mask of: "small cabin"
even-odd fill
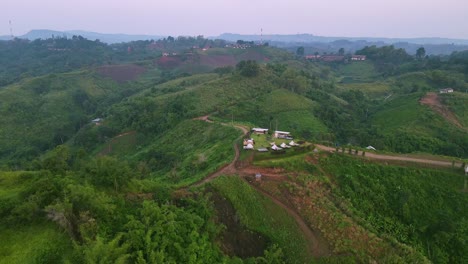
[[[270,129],[260,128],[252,128],[252,130],[251,131],[256,134],[267,134],[269,130]]]
[[[445,89],[440,89],[439,92],[441,94],[449,93],[453,93],[454,92],[453,88],[443,88]]]
[[[352,55],[351,58],[352,61],[365,61],[366,59],[366,55]]]
[[[274,133],[274,137],[277,138],[288,139],[292,139],[292,137],[290,132],[282,131],[275,131]]]

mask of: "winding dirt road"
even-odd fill
[[[260,188],[254,184],[250,183],[245,177],[242,178],[257,191],[271,200],[277,205],[286,210],[288,214],[294,218],[298,226],[301,230],[305,237],[308,242],[307,244],[308,246],[309,254],[315,257],[319,257],[330,256],[331,252],[327,241],[321,236],[314,233],[300,215],[296,211],[289,207],[273,196],[267,192]]]
[[[448,167],[452,167],[452,162],[450,161],[435,160],[418,158],[414,158],[402,156],[395,156],[379,154],[368,152],[365,153],[365,158],[373,159],[377,160],[398,161],[412,162],[432,165],[439,166]],[[336,152],[336,148],[329,147],[322,145],[316,144],[315,146],[319,149],[326,151],[332,152]],[[455,162],[454,165],[456,167],[461,167],[463,163],[457,162]],[[357,155],[355,155],[360,157],[362,155],[362,151],[359,151]]]
[[[240,151],[237,143],[236,143],[238,139],[244,137],[250,131],[244,126],[238,125],[234,125],[234,127],[242,131],[243,134],[234,141],[233,146],[235,152],[235,156],[231,163],[225,165],[215,172],[211,174],[203,179],[191,185],[192,186],[199,186],[212,180],[217,177],[221,176],[222,175],[229,175],[236,174],[237,170],[236,166],[236,162],[238,161],[240,155]],[[209,116],[202,116],[204,117],[196,118],[196,120],[202,120],[206,122],[213,123],[213,121],[209,120]],[[227,126],[231,126],[231,125],[223,123],[221,123],[222,125]]]

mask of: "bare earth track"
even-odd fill
[[[377,154],[369,152],[366,152],[365,155],[366,158],[377,160],[398,161],[410,162],[419,163],[437,166],[448,167],[452,167],[452,162],[449,161],[435,160],[419,158],[406,157],[401,155],[396,156]],[[319,149],[330,152],[336,152],[336,149],[334,148],[316,144],[315,146]],[[456,161],[453,165],[457,167],[459,167],[463,164]],[[357,156],[363,155],[362,154],[362,152],[358,152]]]
[[[432,92],[429,92],[420,101],[421,104],[429,106],[432,110],[441,116],[446,120],[456,126],[460,128],[465,129],[454,114],[444,105],[441,103],[437,94]]]

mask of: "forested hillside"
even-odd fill
[[[273,47],[240,41],[235,43],[187,37],[109,45],[77,37],[30,41],[17,40],[0,43],[0,263],[369,263],[464,263],[468,261],[467,187],[463,169],[468,158],[467,110],[468,66],[467,52],[459,52],[444,57],[407,54],[404,50],[393,47],[366,47],[356,53],[367,56],[367,61],[353,61],[349,58],[336,62],[312,61]],[[250,133],[253,127],[269,129],[268,133]],[[289,132],[288,136],[275,137],[275,130]],[[453,93],[439,93],[443,88],[453,88]]]

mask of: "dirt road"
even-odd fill
[[[240,151],[237,142],[238,139],[244,137],[249,131],[246,127],[239,125],[234,125],[234,127],[242,131],[243,134],[238,138],[234,141],[233,146],[235,152],[235,156],[231,163],[227,164],[221,168],[217,171],[213,173],[201,180],[191,185],[194,186],[198,186],[208,182],[219,176],[223,175],[236,174],[237,170],[235,166],[237,161],[238,161],[240,155]],[[202,120],[208,122],[214,122],[210,120],[209,121],[208,116],[203,116],[205,117],[197,118],[197,120]],[[222,123],[222,125],[229,126],[228,124]]]
[[[277,205],[286,210],[288,214],[294,218],[298,226],[301,230],[308,242],[308,246],[309,254],[315,257],[319,257],[330,256],[331,252],[327,242],[322,236],[316,235],[298,213],[297,213],[292,209],[267,192],[243,178],[247,183],[260,193],[265,196],[271,200]]]
[[[377,160],[400,161],[420,163],[438,166],[451,167],[452,167],[452,162],[448,161],[435,160],[418,158],[414,158],[402,156],[401,155],[397,156],[393,156],[373,153],[371,152],[366,152],[365,154],[365,158],[373,159]],[[332,152],[336,152],[336,148],[329,147],[322,145],[316,144],[315,146],[319,149],[326,151]],[[455,162],[454,166],[457,167],[461,167],[462,163],[456,162]],[[359,151],[357,155],[357,156],[361,156],[363,151]]]

